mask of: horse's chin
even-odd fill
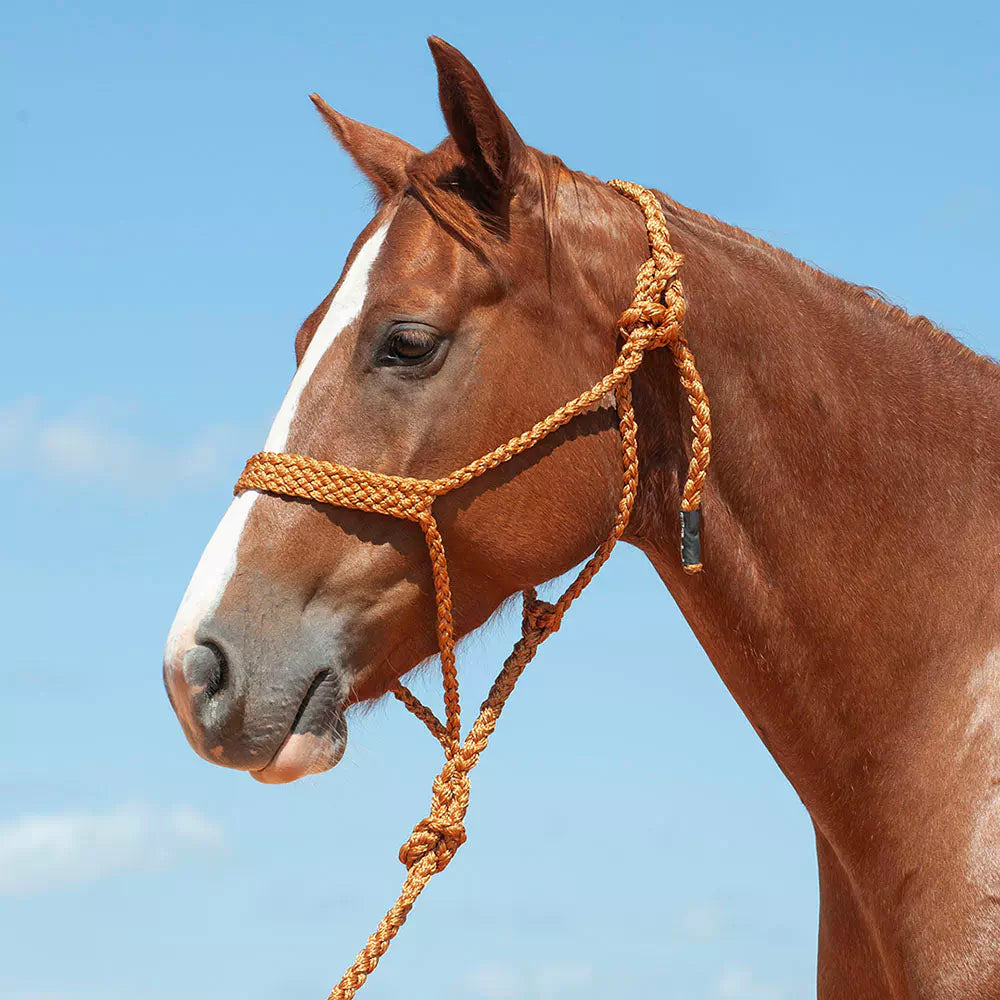
[[[335,767],[343,757],[347,740],[347,727],[343,715],[339,715],[331,730],[317,734],[312,732],[291,732],[268,764],[262,768],[250,771],[251,776],[260,783],[271,784],[288,783],[312,774],[317,774]]]

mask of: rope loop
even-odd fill
[[[687,304],[681,280],[676,276],[684,258],[670,246],[668,229],[658,200],[652,192],[633,183],[621,180],[611,180],[609,185],[638,205],[644,213],[651,255],[639,270],[633,302],[623,312],[619,320],[619,330],[628,343],[636,344],[640,351],[661,346],[670,347],[691,410],[692,452],[681,501],[682,511],[699,510],[710,458],[711,426],[708,398],[692,354],[682,330]],[[693,556],[683,562],[687,573],[701,572],[701,558]],[[682,541],[682,552],[687,550]]]

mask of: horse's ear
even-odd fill
[[[373,184],[380,199],[386,200],[407,184],[406,168],[409,162],[422,154],[420,150],[401,139],[377,128],[356,121],[334,110],[318,94],[312,93],[310,98],[325,121],[333,135],[359,168]]]
[[[437,67],[440,103],[450,134],[478,181],[489,189],[498,190],[513,186],[526,158],[527,152],[524,142],[493,98],[476,69],[461,52],[438,37],[432,36],[427,40]]]

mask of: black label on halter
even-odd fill
[[[683,566],[694,566],[701,563],[700,524],[701,518],[701,510],[684,510],[680,511],[681,521],[681,557]]]

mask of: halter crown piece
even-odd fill
[[[670,347],[692,412],[692,454],[681,500],[681,555],[687,573],[701,572],[699,527],[701,499],[710,457],[711,430],[708,399],[681,327],[687,306],[678,272],[684,258],[672,249],[663,212],[653,192],[624,180],[611,180],[609,185],[639,206],[644,214],[651,254],[638,271],[634,299],[618,320],[618,332],[624,340],[611,373],[520,435],[447,476],[434,480],[387,475],[293,454],[262,452],[249,459],[233,491],[255,490],[387,515],[416,522],[422,528],[430,556],[436,603],[436,624],[443,678],[445,722],[398,682],[392,692],[424,724],[444,748],[445,762],[433,785],[429,815],[418,823],[398,854],[407,871],[401,893],[327,1000],[350,1000],[360,989],[407,918],[416,899],[435,873],[443,870],[467,837],[463,822],[469,804],[470,772],[476,765],[519,678],[542,642],[558,629],[566,611],[604,564],[629,522],[638,486],[637,427],[631,396],[631,378],[650,349]],[[560,598],[553,603],[539,599],[533,587],[523,591],[522,635],[503,665],[468,734],[462,739],[451,588],[443,541],[431,508],[436,498],[454,490],[530,448],[575,417],[598,405],[610,391],[615,393],[622,445],[623,481],[617,515],[610,533]]]

